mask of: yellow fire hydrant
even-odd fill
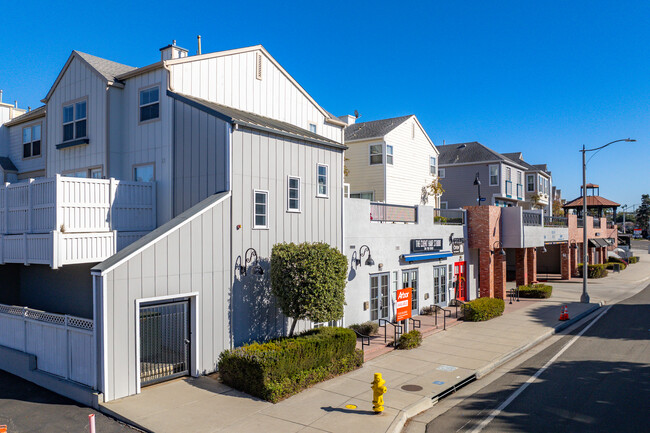
[[[373,391],[373,411],[376,413],[380,413],[384,411],[384,401],[383,394],[387,393],[387,388],[388,387],[384,386],[386,382],[382,378],[381,373],[374,373],[374,379],[371,387]]]

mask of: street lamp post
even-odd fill
[[[583,143],[582,153],[582,169],[583,185],[582,189],[583,207],[583,266],[582,270],[583,272],[583,290],[580,301],[583,303],[590,303],[590,298],[587,291],[588,269],[588,258],[587,219],[587,205],[586,182],[586,152],[598,151],[614,143],[625,141],[626,142],[635,142],[635,139],[628,138],[626,139],[621,139],[610,142],[597,148],[587,149]]]
[[[482,205],[481,204],[481,196],[480,189],[481,183],[479,177],[479,172],[477,172],[476,175],[475,179],[473,184],[478,187],[478,196],[477,200],[478,202],[478,206]]]

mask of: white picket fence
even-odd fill
[[[8,183],[0,187],[0,234],[45,233],[58,230],[69,233],[81,232],[138,231],[154,230],[156,226],[156,199],[155,182],[135,182],[112,179],[91,179],[67,177],[58,175],[52,178],[32,179],[28,182]]]
[[[94,341],[94,325],[93,320],[66,315],[55,314],[23,307],[0,304],[0,345],[30,354],[35,355],[37,369],[96,389],[96,363]]]

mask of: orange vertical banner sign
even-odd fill
[[[412,309],[411,306],[411,300],[412,288],[406,288],[404,289],[397,290],[396,297],[396,316],[395,320],[398,322],[410,318]]]

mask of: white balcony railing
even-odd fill
[[[48,264],[54,268],[65,264],[98,262],[102,261],[156,227],[156,196],[155,183],[64,177],[57,177],[32,180],[28,182],[8,184],[0,188],[0,263]]]

